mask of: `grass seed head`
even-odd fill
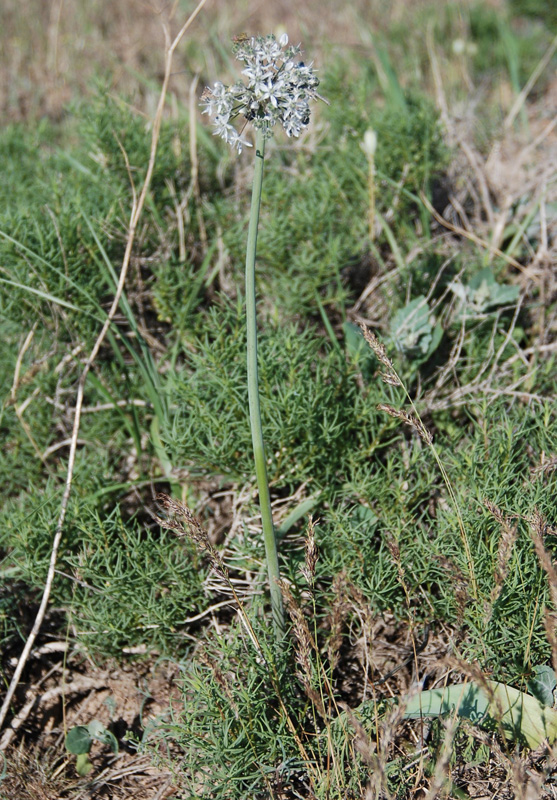
[[[301,669],[300,678],[304,687],[311,685],[312,674],[311,651],[316,650],[316,646],[301,608],[295,599],[288,583],[283,579],[278,581],[286,609],[292,622],[294,636],[297,644],[296,653],[296,661]]]
[[[488,499],[484,499],[484,505],[497,521],[501,527],[501,534],[498,548],[497,557],[494,574],[494,585],[492,589],[488,603],[485,610],[485,623],[490,621],[493,610],[493,606],[500,596],[504,582],[508,574],[510,560],[517,537],[517,525],[513,526],[510,521],[497,506]]]
[[[421,420],[414,415],[403,410],[399,410],[388,404],[381,403],[377,405],[377,409],[386,413],[390,416],[399,420],[413,429],[428,446],[431,445],[433,441],[433,437],[429,430],[425,427]]]
[[[202,551],[207,555],[212,566],[221,577],[228,580],[228,572],[220,555],[212,544],[206,531],[187,505],[164,494],[159,494],[157,500],[168,516],[164,518],[156,516],[157,521],[162,528],[172,531],[180,537],[188,537]]]
[[[387,355],[385,347],[379,340],[365,325],[361,324],[360,327],[362,331],[364,338],[371,348],[380,362],[385,368],[384,372],[381,372],[381,376],[384,382],[390,385],[401,386],[402,383],[394,368],[392,362]]]
[[[306,533],[305,546],[305,563],[300,569],[301,572],[310,586],[313,586],[315,575],[316,565],[319,554],[315,539],[315,524],[312,517],[310,516],[308,521],[308,525]]]

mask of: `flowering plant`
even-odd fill
[[[310,65],[296,60],[301,46],[288,46],[288,36],[284,33],[278,41],[274,35],[250,37],[244,34],[234,39],[234,51],[236,58],[246,64],[243,74],[248,78],[248,85],[239,82],[230,87],[218,82],[203,92],[204,112],[214,116],[215,133],[241,152],[243,146],[253,146],[241,137],[247,122],[252,122],[256,130],[254,174],[246,253],[246,291],[245,295],[246,317],[247,383],[250,422],[263,537],[265,548],[271,600],[273,624],[277,641],[281,641],[284,634],[284,613],[280,583],[279,561],[272,512],[262,427],[259,393],[256,300],[256,251],[266,139],[272,135],[272,130],[278,122],[289,136],[299,136],[310,120],[309,101],[316,98],[322,99],[316,91],[319,81]],[[230,121],[241,115],[246,119],[239,133]]]
[[[253,146],[241,136],[246,125],[238,132],[230,121],[242,116],[268,139],[272,134],[272,128],[278,123],[283,127],[287,135],[297,137],[309,123],[310,117],[309,101],[320,97],[316,91],[319,81],[312,68],[312,64],[306,65],[295,57],[301,52],[300,46],[288,46],[288,35],[283,34],[278,41],[274,35],[250,37],[244,34],[233,39],[235,57],[247,65],[241,73],[247,76],[248,84],[240,82],[227,86],[217,81],[212,88],[206,88],[201,98],[205,106],[203,113],[214,116],[214,134],[220,136],[240,152],[244,146]]]

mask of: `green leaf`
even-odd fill
[[[314,508],[319,500],[320,492],[303,500],[288,514],[276,532],[279,537],[283,536],[301,519],[309,514]]]
[[[367,357],[369,351],[369,347],[366,342],[359,326],[351,322],[346,322],[342,324],[345,341],[346,352],[350,358],[356,361],[360,360],[363,357]]]
[[[110,748],[114,754],[118,754],[119,746],[116,738],[99,720],[94,720],[88,724],[87,729],[91,738],[96,739],[102,743],[110,747]]]
[[[443,336],[443,329],[441,325],[437,324],[433,329],[430,343],[429,348],[425,357],[426,361],[432,355],[439,345]]]
[[[65,740],[65,746],[69,753],[76,755],[88,754],[92,743],[92,738],[87,726],[80,725],[72,728],[68,731]]]
[[[539,665],[534,668],[534,675],[528,683],[528,688],[531,694],[543,704],[551,708],[554,706],[554,691],[557,685],[557,679],[554,671],[549,665]]]
[[[476,314],[483,314],[491,308],[496,306],[513,304],[518,298],[520,290],[518,286],[497,284],[491,268],[484,268],[471,278],[467,286],[454,282],[450,283],[449,287],[458,298],[462,301],[465,311],[461,312],[469,316]]]
[[[26,291],[36,295],[42,299],[75,311],[82,311],[78,307],[68,302],[49,293],[8,279],[0,278],[0,282]]]
[[[492,271],[488,266],[471,277],[468,284],[469,289],[476,291],[480,290],[484,286],[489,288],[497,284]]]
[[[379,520],[374,511],[368,506],[361,504],[357,504],[354,508],[352,515],[354,520],[359,524],[367,524],[371,527],[376,525]]]
[[[455,685],[419,693],[408,702],[405,712],[406,718],[420,718],[424,716],[439,716],[452,713],[471,720],[474,724],[486,726],[501,731],[507,739],[525,742],[531,749],[535,749],[547,739],[551,745],[557,738],[557,711],[544,705],[534,697],[504,684],[488,680],[487,690],[473,683]]]
[[[433,341],[433,327],[430,321],[430,309],[424,296],[419,296],[397,312],[392,318],[390,324],[391,338],[399,351],[409,354],[414,352],[426,357],[429,352]],[[438,345],[441,336],[437,332],[436,336]]]

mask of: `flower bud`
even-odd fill
[[[377,145],[377,135],[375,131],[370,128],[365,132],[363,140],[360,145],[362,149],[368,158],[372,159],[374,157]]]

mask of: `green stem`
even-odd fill
[[[280,577],[277,548],[271,507],[261,420],[258,380],[256,303],[255,284],[255,264],[265,147],[265,141],[262,131],[256,130],[255,164],[246,257],[246,309],[247,331],[247,374],[250,420],[257,482],[271,598],[273,625],[277,639],[281,638],[284,631],[284,615],[281,591],[277,581]]]

